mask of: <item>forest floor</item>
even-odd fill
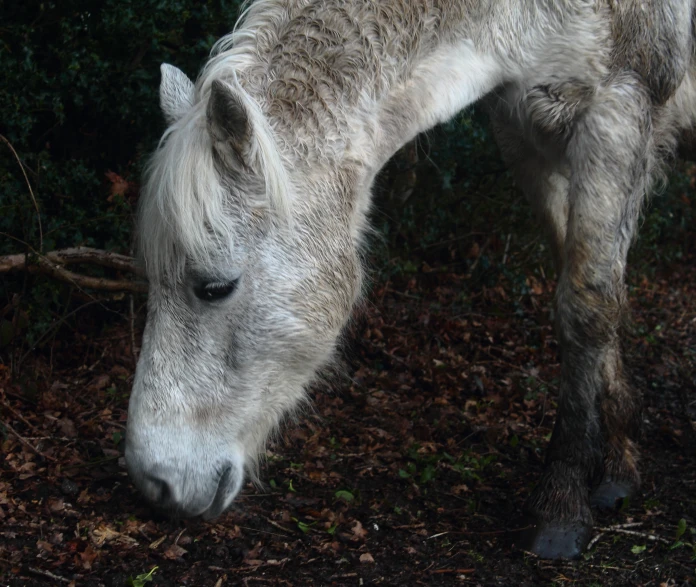
[[[696,258],[686,256],[647,278],[635,272],[630,276],[633,325],[625,340],[637,388],[644,392],[641,493],[612,514],[597,513],[594,540],[581,561],[543,561],[514,547],[524,501],[540,474],[555,415],[559,366],[552,322],[553,279],[529,275],[523,295],[512,294],[502,277],[494,285],[469,287],[470,273],[425,265],[401,277],[376,281],[348,331],[342,377],[312,390],[313,405],[270,446],[260,472],[263,487],[247,485],[231,510],[212,523],[159,518],[138,495],[124,469],[123,450],[128,399],[134,368],[131,326],[121,323],[104,330],[67,332],[49,350],[26,359],[22,377],[12,379],[9,369],[0,364],[0,584],[4,586],[65,585],[92,587],[208,586],[513,585],[696,585]]]

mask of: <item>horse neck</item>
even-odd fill
[[[420,3],[386,0],[378,2],[305,2],[260,0],[258,29],[252,37],[257,63],[241,72],[242,83],[255,95],[276,133],[282,150],[299,164],[331,159],[356,158],[381,166],[393,152],[419,132],[448,117],[493,87],[501,79],[493,60],[476,49],[469,32],[476,28],[466,4],[478,4],[459,0]],[[272,17],[274,9],[284,16]],[[248,28],[257,26],[253,19]]]
[[[548,52],[547,40],[563,32],[570,15],[559,9],[526,2],[491,3],[469,0],[350,2],[341,3],[285,0],[260,0],[259,13],[265,16],[253,40],[258,63],[241,74],[245,85],[254,94],[272,127],[285,158],[300,175],[317,175],[319,169],[349,169],[359,198],[369,198],[369,183],[394,152],[421,132],[449,118],[501,84],[523,76],[523,71],[545,70],[541,57]],[[369,202],[357,202],[355,210],[367,210]],[[568,63],[578,60],[572,54]]]

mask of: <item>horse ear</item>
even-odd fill
[[[164,62],[161,66],[160,101],[160,105],[166,120],[170,125],[176,122],[192,107],[195,89],[192,81],[179,69]]]
[[[243,160],[252,136],[252,129],[247,110],[238,96],[234,94],[226,84],[218,80],[212,80],[210,97],[206,112],[208,129],[213,139],[232,148],[236,155]]]

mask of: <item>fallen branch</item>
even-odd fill
[[[38,449],[30,443],[21,435],[7,422],[3,422],[3,426],[13,434],[21,444],[25,446],[38,455],[45,459],[49,461],[56,462],[55,458],[45,454]]]
[[[40,433],[40,431],[20,414],[8,403],[4,401],[0,401],[0,405],[9,411],[17,418],[20,420],[31,429],[36,433]]]
[[[65,268],[65,266],[84,263],[97,265],[131,273],[137,273],[137,268],[132,258],[127,256],[111,252],[85,247],[76,247],[49,252],[44,255],[29,255],[21,254],[9,255],[0,257],[0,273],[24,269],[33,273],[45,274],[59,280],[83,287],[104,291],[126,291],[138,293],[147,293],[147,284],[142,282],[95,277],[80,274]]]
[[[71,582],[70,580],[46,570],[43,570],[29,566],[28,571],[32,573],[53,579],[53,580],[69,584]]]
[[[670,545],[672,544],[672,541],[656,535],[637,531],[618,528],[608,527],[610,528],[600,528],[600,532],[611,532],[624,534],[632,536],[637,537],[643,538],[650,541],[658,541]]]
[[[639,531],[627,529],[627,528],[641,525],[642,522],[630,523],[599,528],[598,533],[590,542],[587,547],[588,552],[606,533],[617,533],[642,538],[646,540],[657,542],[661,542],[665,544],[671,544],[673,543],[669,540],[657,535]]]

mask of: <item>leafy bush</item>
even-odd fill
[[[107,0],[97,3],[86,0],[65,0],[50,2],[29,1],[1,3],[2,41],[0,45],[0,116],[2,132],[23,161],[40,209],[44,235],[44,249],[80,244],[128,250],[131,204],[126,189],[109,198],[108,170],[136,182],[144,154],[151,149],[162,128],[158,105],[159,64],[164,61],[173,62],[195,76],[214,41],[233,26],[239,6],[239,1],[209,0],[204,2],[147,0]],[[39,239],[37,215],[22,173],[9,148],[0,145],[0,211],[0,231],[11,237],[0,240],[0,254],[22,250],[19,241],[38,249]]]

